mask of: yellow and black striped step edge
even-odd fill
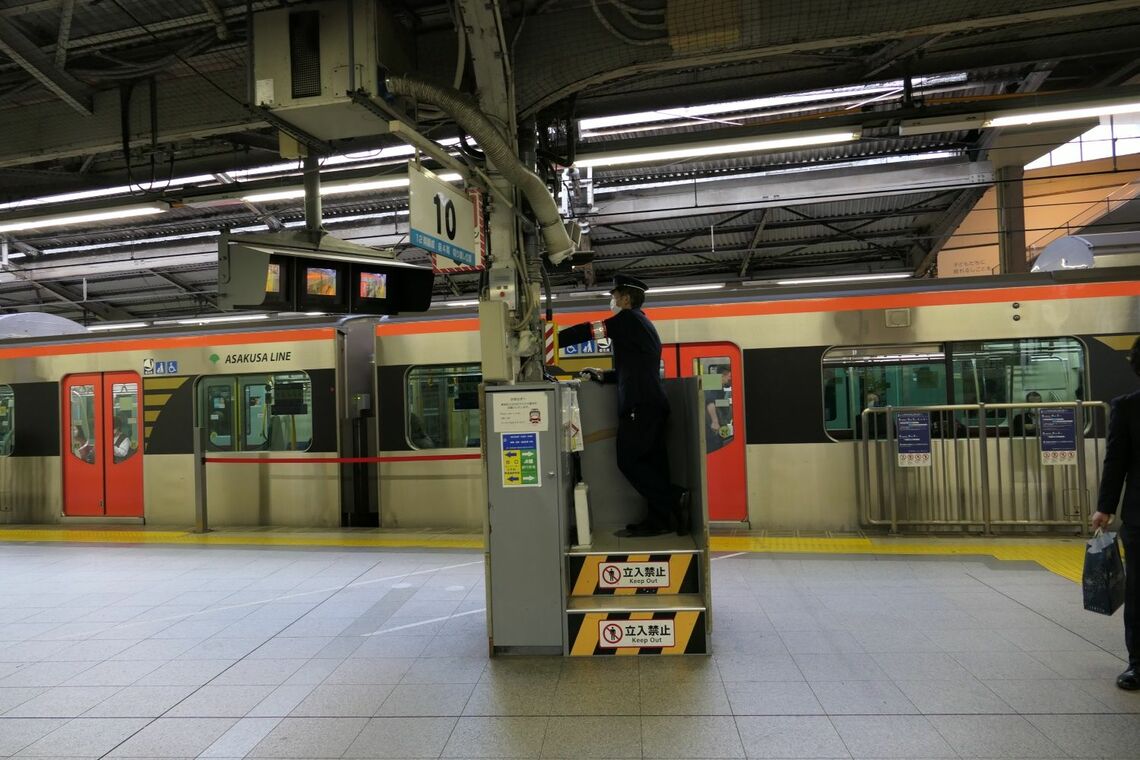
[[[699,566],[696,552],[659,552],[655,553],[626,553],[569,555],[568,560],[568,576],[570,580],[570,597],[695,594],[701,592]]]
[[[662,604],[648,605],[624,604],[624,608],[598,609],[601,599],[570,599],[571,608],[567,611],[568,651],[569,656],[615,656],[707,654],[706,612],[701,597],[694,595],[682,595],[676,597],[656,599]],[[633,597],[627,601],[649,601],[649,597]]]

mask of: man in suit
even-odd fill
[[[1129,658],[1128,668],[1115,680],[1119,688],[1132,691],[1140,690],[1140,390],[1112,400],[1104,465],[1097,510],[1092,517],[1092,528],[1106,528],[1119,508],[1120,527],[1119,532],[1127,563],[1124,611],[1125,640]],[[1137,338],[1127,356],[1134,373],[1140,376],[1140,338]],[[1134,558],[1138,565],[1134,573],[1131,564]]]
[[[608,372],[591,369],[583,371],[583,375],[600,382],[616,382],[618,386],[619,421],[616,446],[618,467],[637,492],[648,501],[648,516],[643,521],[626,526],[632,536],[651,536],[668,532],[672,525],[680,536],[689,532],[689,493],[671,482],[665,438],[665,424],[670,410],[661,379],[661,341],[654,326],[641,310],[648,286],[637,278],[620,274],[615,277],[610,306],[613,316],[604,320],[584,323],[560,330],[559,345],[570,346],[604,338],[611,339],[614,369]]]

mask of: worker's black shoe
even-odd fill
[[[1134,691],[1140,690],[1140,673],[1138,673],[1139,668],[1135,666],[1131,666],[1116,678],[1116,685],[1123,690]]]
[[[691,531],[691,495],[689,490],[683,489],[680,494],[673,513],[673,520],[676,530],[677,535],[681,536],[688,535]]]

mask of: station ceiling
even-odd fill
[[[539,165],[568,212],[588,226],[592,270],[553,273],[555,290],[582,290],[623,270],[658,284],[747,281],[835,273],[932,272],[934,256],[992,184],[997,167],[1028,162],[1088,128],[1090,124],[1025,132],[951,124],[946,130],[900,136],[900,122],[1132,94],[1140,63],[1140,1],[836,0],[501,0],[520,123],[534,124],[540,135]],[[215,312],[217,234],[222,230],[283,229],[303,225],[302,200],[272,193],[300,187],[299,164],[280,158],[273,116],[250,108],[250,14],[291,3],[260,0],[9,0],[0,15],[0,229],[34,215],[72,213],[160,201],[175,204],[163,213],[122,220],[3,232],[9,263],[0,270],[0,309],[49,311],[84,321],[169,317]],[[427,0],[383,1],[424,78],[474,93],[475,83],[450,3]],[[323,198],[325,225],[333,234],[362,244],[398,248],[402,260],[426,262],[426,255],[408,245],[406,190],[333,193]],[[821,145],[565,171],[558,168],[578,156],[819,131],[855,131],[859,138]],[[399,139],[378,135],[334,142],[321,174],[324,182],[404,176],[409,152]],[[415,113],[420,129],[477,162],[477,147],[457,145],[458,129],[437,111]],[[469,275],[436,278],[440,298],[474,298],[478,279]]]

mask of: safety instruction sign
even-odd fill
[[[502,477],[502,484],[504,488],[521,487],[537,487],[541,485],[539,477],[540,459],[539,443],[537,433],[509,433],[501,435]]]
[[[669,561],[663,562],[605,562],[599,567],[598,587],[604,589],[629,588],[666,588],[670,586],[670,570]]]
[[[905,412],[896,415],[897,431],[898,467],[925,467],[931,465],[931,448],[930,417],[928,412]]]
[[[598,622],[599,629],[598,644],[603,649],[612,649],[634,647],[647,647],[658,648],[675,646],[675,627],[673,620],[603,620]]]
[[[550,415],[549,394],[543,391],[531,392],[499,392],[492,394],[492,413],[494,430],[501,433],[526,432],[530,431],[543,432],[549,430],[549,421]]]
[[[1077,463],[1075,410],[1070,408],[1043,408],[1038,411],[1038,427],[1040,439],[1040,448],[1041,464],[1050,466],[1061,465],[1072,465]]]

